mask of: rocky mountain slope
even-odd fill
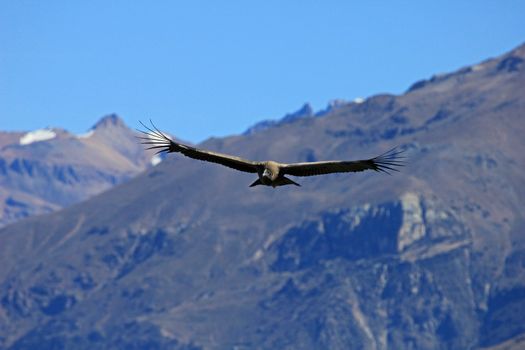
[[[241,136],[207,140],[200,146],[253,159],[274,159],[287,162],[312,160],[368,158],[399,144],[410,159],[401,173],[390,176],[372,172],[297,179],[303,187],[247,188],[255,177],[228,169],[174,156],[126,183],[92,199],[53,214],[31,218],[0,230],[0,346],[7,349],[47,348],[106,349],[420,349],[519,348],[525,332],[525,224],[523,209],[525,202],[525,122],[525,45],[503,56],[416,83],[403,96],[377,95],[358,103],[347,103],[321,116],[307,116]]]
[[[31,215],[47,213],[86,199],[128,179],[151,166],[151,153],[145,151],[136,141],[136,133],[128,128],[117,115],[108,115],[98,122],[85,135],[74,135],[62,129],[43,129],[25,133],[17,132],[0,132],[0,227],[17,220]]]

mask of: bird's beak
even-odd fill
[[[262,177],[269,177],[269,174],[267,170],[266,169],[264,170],[262,175],[264,176]]]

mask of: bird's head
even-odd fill
[[[262,176],[269,179],[273,181],[277,176],[277,174],[276,174],[269,169],[265,169],[263,172]]]

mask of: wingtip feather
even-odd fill
[[[374,170],[383,172],[392,175],[390,171],[400,172],[397,168],[401,167],[405,165],[406,161],[405,162],[406,157],[401,155],[406,151],[403,149],[399,150],[398,147],[395,147],[372,159],[374,164]]]
[[[144,145],[153,145],[146,148],[146,150],[155,149],[161,149],[154,154],[165,152],[167,153],[171,152],[171,146],[173,141],[158,129],[153,123],[150,119],[153,129],[141,121],[139,119],[139,122],[147,131],[136,129],[137,131],[146,136],[135,136],[139,139],[143,141],[140,142]]]

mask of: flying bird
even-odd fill
[[[157,153],[171,153],[175,152],[194,159],[220,164],[239,171],[257,174],[259,178],[249,186],[251,187],[262,185],[274,187],[289,185],[301,186],[286,176],[299,176],[299,177],[321,175],[333,173],[358,172],[366,170],[372,170],[389,174],[393,171],[399,171],[396,168],[404,165],[402,151],[394,148],[376,157],[364,160],[348,161],[337,160],[331,161],[305,162],[288,164],[271,161],[253,161],[230,155],[197,148],[174,141],[162,132],[151,121],[152,129],[140,121],[147,131],[137,130],[145,136],[138,136],[142,144],[149,146],[145,149],[158,149]]]

